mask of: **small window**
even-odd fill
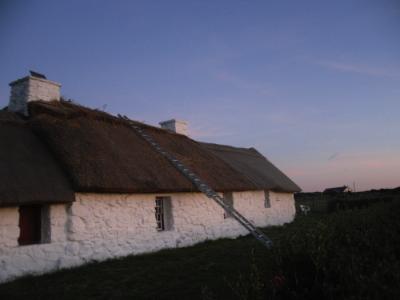
[[[227,192],[223,194],[223,198],[224,204],[228,206],[233,208],[233,196],[232,192]],[[226,211],[224,211],[224,219],[233,217],[231,215],[231,214]]]
[[[172,207],[171,198],[169,197],[156,197],[155,204],[155,209],[156,227],[158,231],[161,231],[170,230],[173,228]]]
[[[265,190],[267,191],[264,191],[264,204],[265,208],[270,208],[271,206],[270,194],[269,191]]]
[[[28,245],[45,243],[50,242],[50,227],[49,206],[29,205],[26,206],[20,206],[19,211],[19,233],[18,244],[21,246]]]
[[[18,240],[19,245],[25,245],[38,244],[43,243],[50,242],[50,232],[49,209],[47,206],[21,206],[19,209],[19,222],[20,234]]]

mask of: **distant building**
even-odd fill
[[[343,185],[345,186],[338,187],[328,188],[324,190],[324,193],[341,193],[352,192],[352,189],[350,187]]]

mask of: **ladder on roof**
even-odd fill
[[[140,127],[135,124],[130,120],[128,118],[124,117],[125,120],[129,122],[130,126],[146,141],[159,153],[163,156],[178,170],[188,179],[203,193],[208,197],[212,199],[226,211],[230,215],[235,219],[253,235],[258,241],[262,243],[265,247],[270,248],[272,247],[272,242],[261,230],[256,227],[233,207],[225,203],[223,198],[209,186],[205,183],[195,174],[190,170],[182,163],[177,159],[166,151],[149,135]]]

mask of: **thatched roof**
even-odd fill
[[[197,191],[196,187],[159,154],[130,127],[127,121],[109,115],[103,112],[89,109],[66,102],[56,102],[50,103],[34,102],[30,104],[31,117],[31,124],[36,134],[46,143],[63,166],[70,179],[76,191],[87,192],[143,193],[166,192],[184,192]],[[183,162],[215,189],[219,191],[255,189],[255,187],[241,174],[206,150],[198,143],[185,136],[172,133],[165,130],[136,122],[149,133],[168,151]]]
[[[4,166],[0,172],[0,181],[7,177],[9,173],[24,174],[24,178],[13,177],[12,184],[0,191],[0,196],[21,193],[16,203],[35,201],[71,201],[71,190],[67,188],[69,182],[75,192],[130,193],[160,193],[197,191],[196,187],[136,133],[125,119],[113,116],[101,111],[90,109],[65,101],[44,102],[36,101],[29,104],[29,120],[15,120],[9,112],[3,115],[4,120],[0,125],[3,139],[8,139],[8,150],[3,149],[1,162]],[[269,189],[292,192],[300,190],[296,185],[255,150],[233,148],[227,153],[220,153],[228,148],[224,146],[199,143],[185,136],[140,123],[135,121],[165,149],[180,160],[218,192]],[[21,126],[9,125],[10,122],[19,122]],[[17,166],[25,168],[24,172],[20,172]],[[45,182],[58,182],[49,185]],[[24,164],[17,163],[24,160]]]
[[[230,146],[206,143],[201,143],[205,148],[209,150],[218,157],[227,163],[238,172],[242,174],[257,187],[258,190],[270,190],[286,192],[299,192],[301,189],[282,172],[254,148],[239,148]]]
[[[2,111],[0,113],[0,139],[1,143],[0,152],[0,206],[42,203],[69,202],[74,201],[74,193],[68,181],[60,167],[51,154],[33,133],[23,120],[19,119],[15,114]]]

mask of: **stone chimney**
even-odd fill
[[[171,120],[164,121],[159,123],[161,127],[161,128],[169,130],[169,131],[184,135],[188,135],[188,127],[187,122],[180,120],[171,119]]]
[[[8,110],[26,115],[28,115],[28,102],[40,100],[45,101],[54,101],[52,100],[60,101],[60,90],[61,84],[49,80],[48,81],[44,75],[30,70],[30,75],[14,81],[9,84],[11,88],[11,92]]]

